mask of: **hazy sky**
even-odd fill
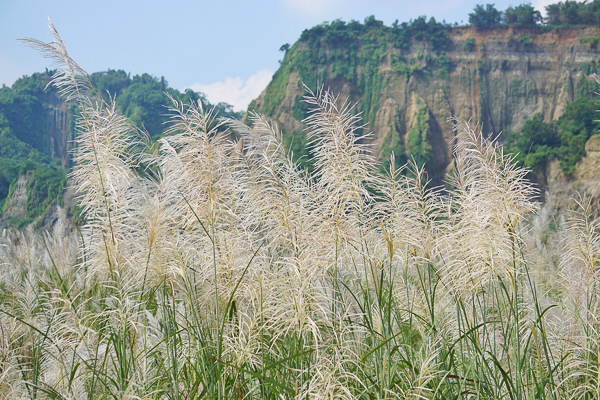
[[[293,44],[304,30],[322,22],[338,19],[363,21],[366,16],[374,15],[388,25],[397,19],[401,22],[423,15],[434,16],[438,21],[467,22],[469,13],[479,1],[463,0],[305,0],[203,1],[172,0],[154,1],[104,0],[100,1],[74,0],[0,0],[0,84],[10,85],[22,75],[43,71],[50,63],[30,49],[22,46],[14,39],[28,37],[51,41],[47,24],[47,16],[51,18],[66,44],[71,56],[89,72],[111,69],[121,69],[136,74],[147,72],[157,77],[164,76],[171,86],[180,90],[190,87],[205,93],[212,102],[225,101],[234,105],[237,110],[242,109],[266,87],[282,56],[278,50],[283,43]],[[502,0],[495,3],[499,11],[522,2]],[[544,5],[557,1],[537,0],[531,3],[542,12]]]

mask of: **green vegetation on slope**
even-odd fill
[[[12,227],[21,227],[45,214],[49,206],[55,201],[61,202],[67,171],[64,161],[56,159],[53,153],[53,141],[60,140],[51,136],[51,129],[67,131],[65,137],[72,138],[74,134],[74,121],[77,110],[75,105],[65,105],[54,86],[47,87],[55,71],[47,71],[20,78],[11,87],[3,86],[0,90],[0,217],[7,208],[6,200],[20,175],[29,174],[26,188],[28,200],[24,207],[25,215],[22,219],[6,218],[4,222]],[[92,73],[91,78],[99,93],[107,99],[111,96],[116,96],[118,108],[139,128],[146,131],[151,137],[156,138],[163,134],[165,123],[169,118],[168,108],[171,104],[166,94],[186,102],[191,100],[202,103],[205,109],[213,108],[203,94],[188,90],[183,93],[169,87],[164,78],[159,79],[147,74],[137,75],[132,78],[123,70]],[[224,102],[214,106],[216,116],[240,118],[241,114],[233,111],[231,106]],[[55,121],[56,114],[65,113],[66,121],[65,126],[56,126],[59,122]]]
[[[532,170],[538,178],[544,178],[546,168],[549,162],[556,158],[559,162],[563,173],[568,176],[573,172],[577,164],[585,154],[585,144],[588,139],[597,132],[600,127],[595,110],[600,109],[600,99],[580,98],[568,104],[564,113],[558,120],[547,123],[543,122],[543,117],[540,113],[527,122],[520,132],[509,133],[507,143],[513,152],[518,153],[517,159]]]
[[[61,197],[66,172],[57,160],[53,160],[51,156],[52,139],[48,131],[49,127],[48,114],[51,104],[61,103],[55,88],[45,89],[51,78],[51,72],[47,71],[43,73],[38,73],[19,79],[10,87],[3,86],[0,90],[0,216],[7,208],[6,200],[12,192],[19,176],[26,174],[31,174],[30,184],[27,185],[27,193],[30,199],[25,206],[25,215],[23,219],[9,219],[8,224],[19,227],[24,225],[45,212],[48,206]]]
[[[395,127],[390,126],[390,130],[387,136],[383,142],[378,154],[377,158],[381,160],[380,171],[382,174],[390,170],[390,158],[393,153],[393,160],[395,165],[398,166],[405,165],[408,160],[406,153],[406,151],[402,137],[396,133]],[[394,121],[396,124],[398,121]]]
[[[429,165],[433,165],[433,159],[432,148],[429,139],[429,112],[425,104],[419,102],[419,107],[415,117],[414,123],[408,133],[406,142],[407,152],[414,160],[418,166]]]
[[[326,81],[333,81],[340,78],[357,83],[361,93],[359,105],[359,110],[363,112],[365,120],[369,121],[376,105],[381,86],[381,77],[378,70],[388,51],[388,42],[396,49],[406,50],[414,42],[424,43],[435,52],[442,52],[449,43],[449,36],[444,24],[436,22],[432,17],[428,22],[424,16],[408,23],[395,23],[390,27],[385,26],[382,22],[370,16],[362,23],[353,20],[349,23],[339,20],[318,25],[303,32],[299,41],[286,52],[282,64],[269,85],[263,104],[259,107],[253,101],[248,108],[274,117],[281,113],[281,106],[290,73],[295,72],[299,74],[301,81],[313,90]]]
[[[190,101],[201,102],[204,107],[211,110],[212,106],[203,94],[187,89],[184,93],[169,87],[163,76],[159,79],[148,74],[136,75],[132,78],[123,70],[109,70],[101,72],[91,74],[92,81],[99,92],[104,96],[116,96],[117,106],[122,112],[127,117],[137,126],[148,132],[151,137],[156,138],[163,133],[165,124],[169,119],[168,107],[172,106],[167,94],[186,103]],[[215,114],[219,117],[226,117],[241,118],[242,114],[234,112],[231,105],[224,103],[220,103],[215,106]]]
[[[52,88],[44,90],[51,78],[51,72],[47,71],[43,73],[36,73],[31,76],[18,79],[11,87],[3,86],[0,90],[0,135],[8,132],[20,141],[42,152],[47,152],[50,144],[50,138],[46,131],[46,121],[44,117],[49,104],[59,102],[56,89]]]

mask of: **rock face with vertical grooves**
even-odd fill
[[[300,39],[287,53],[271,83],[249,107],[266,114],[278,122],[285,135],[301,135],[303,127],[299,102],[303,92],[302,81],[315,81],[314,76],[307,76],[306,71],[319,71],[320,84],[358,104],[358,109],[363,112],[369,130],[373,131],[373,141],[377,154],[382,158],[390,155],[388,149],[402,149],[410,156],[410,138],[417,116],[425,112],[429,116],[423,134],[429,144],[430,172],[441,178],[453,159],[449,143],[452,138],[452,128],[448,118],[454,116],[481,123],[484,133],[496,134],[518,130],[537,113],[542,113],[546,122],[557,119],[564,112],[566,104],[581,96],[592,96],[597,89],[593,76],[599,61],[600,54],[593,38],[600,37],[600,27],[545,28],[533,29],[506,27],[490,29],[476,29],[472,27],[447,28],[449,42],[442,51],[433,49],[429,43],[413,41],[407,48],[397,49],[389,42],[378,56],[379,64],[372,70],[371,85],[364,84],[366,66],[358,64],[349,73],[337,74],[327,62],[329,54],[340,50],[327,44],[325,37],[320,42],[323,64],[315,63],[309,65],[307,45]],[[351,44],[358,53],[363,51],[361,42]]]
[[[68,167],[70,159],[69,152],[71,139],[69,125],[71,116],[69,112],[69,106],[59,97],[53,96],[48,100],[45,119],[45,130],[48,134],[49,138],[49,155],[55,159],[60,159],[61,167]]]

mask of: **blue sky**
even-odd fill
[[[278,50],[283,43],[295,43],[303,30],[325,21],[338,19],[363,21],[366,16],[374,15],[388,25],[397,19],[401,22],[424,15],[449,22],[467,22],[469,13],[479,1],[463,0],[298,0],[211,1],[197,0],[142,1],[114,0],[93,1],[81,0],[0,0],[0,84],[10,85],[22,75],[43,71],[50,63],[30,49],[19,44],[15,39],[27,37],[50,41],[47,18],[51,18],[66,44],[71,56],[89,72],[111,69],[122,69],[133,74],[147,72],[158,77],[164,76],[172,87],[182,90],[189,87],[206,93],[211,102],[226,101],[234,105],[237,110],[242,109],[266,87],[282,56]],[[495,3],[498,9],[503,10],[520,2],[502,0]],[[536,0],[531,3],[541,11],[545,5],[556,1]]]

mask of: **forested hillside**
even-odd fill
[[[11,227],[22,227],[43,216],[51,205],[56,202],[61,203],[67,175],[70,165],[69,151],[75,128],[75,117],[78,112],[76,106],[64,102],[55,88],[47,85],[54,71],[46,71],[21,78],[10,87],[4,86],[0,89],[0,216],[0,224]],[[147,134],[150,141],[163,134],[164,124],[169,119],[167,107],[171,105],[167,94],[185,102],[200,101],[207,108],[213,107],[202,94],[187,89],[184,94],[170,87],[163,77],[159,79],[147,74],[132,76],[121,70],[92,73],[91,77],[100,96],[117,96],[117,106],[140,130],[140,134]],[[228,104],[217,104],[214,111],[218,116],[240,117]]]

